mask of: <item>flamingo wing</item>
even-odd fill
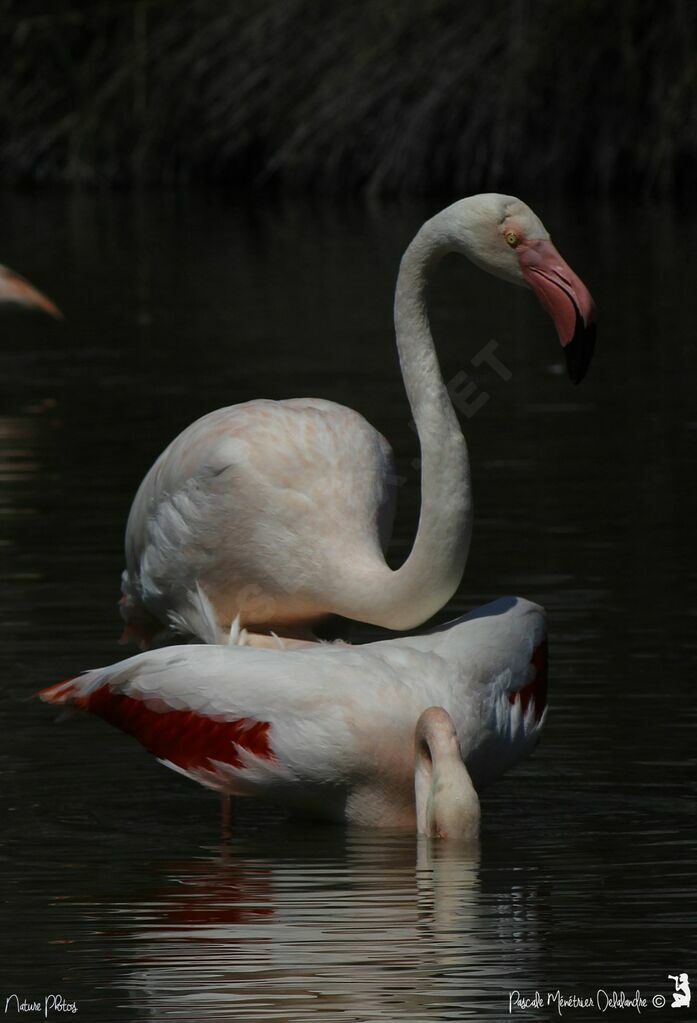
[[[369,769],[364,761],[366,748],[379,747],[379,706],[390,702],[384,687],[398,690],[400,681],[376,659],[373,665],[329,648],[293,652],[201,645],[155,649],[102,669],[96,669],[43,690],[39,695],[47,702],[87,710],[133,736],[160,761],[207,786],[240,793],[262,792],[286,785],[341,785],[357,772]],[[378,690],[364,681],[367,667]]]
[[[144,479],[132,506],[126,533],[127,570],[123,580],[122,613],[128,625],[150,615],[167,625],[171,611],[185,617],[198,583],[213,606],[221,624],[227,626],[242,611],[243,624],[310,623],[330,612],[322,602],[322,579],[335,577],[338,563],[349,566],[357,550],[380,558],[391,533],[394,499],[392,455],[387,442],[358,414],[335,403],[304,399],[285,402],[257,401],[212,412],[190,426],[164,451]]]

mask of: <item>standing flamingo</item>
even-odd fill
[[[266,798],[307,815],[372,827],[416,827],[425,834],[473,839],[479,823],[478,788],[491,781],[535,746],[545,717],[547,677],[545,619],[539,606],[517,598],[503,598],[429,633],[351,647],[314,644],[292,651],[216,645],[190,645],[158,648],[48,688],[39,695],[49,703],[72,705],[92,712],[137,738],[162,764],[220,793]]]
[[[62,319],[62,315],[56,306],[44,295],[23,277],[7,267],[0,265],[0,304],[17,304],[41,310],[58,319]]]
[[[176,622],[180,630],[216,642],[238,617],[249,632],[304,636],[330,613],[399,631],[418,626],[441,608],[456,590],[464,571],[473,521],[467,448],[439,368],[426,309],[425,292],[429,277],[444,254],[456,251],[495,276],[531,288],[554,320],[574,383],[586,373],[594,345],[593,302],[587,289],[559,255],[538,217],[516,197],[488,193],[458,201],[423,224],[402,258],[395,296],[395,330],[401,370],[421,448],[421,509],[416,537],[409,558],[394,572],[383,557],[391,533],[394,509],[393,456],[387,441],[354,410],[322,399],[258,400],[211,412],[188,427],[162,453],[143,480],[131,508],[126,531],[126,569],[122,578],[121,614],[126,624],[124,636],[148,645],[157,629]],[[210,610],[217,625],[212,637],[201,627]]]

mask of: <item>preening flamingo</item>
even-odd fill
[[[45,689],[40,695],[47,702],[86,709],[136,737],[163,764],[211,789],[236,795],[262,797],[310,816],[372,827],[410,827],[431,834],[471,839],[476,834],[480,809],[473,785],[481,789],[534,747],[545,719],[547,675],[545,618],[539,606],[517,598],[502,598],[430,633],[365,644],[357,647],[314,644],[291,650],[192,645],[155,649]]]
[[[438,611],[455,592],[463,573],[471,535],[472,509],[467,448],[439,368],[426,309],[425,290],[435,266],[446,253],[458,252],[485,270],[512,283],[530,287],[554,320],[574,383],[586,373],[594,345],[593,302],[587,289],[559,255],[541,221],[525,204],[510,195],[486,194],[462,199],[423,224],[402,258],[396,289],[394,317],[401,371],[421,447],[421,509],[416,538],[406,562],[394,572],[383,557],[391,533],[394,509],[394,462],[388,442],[355,411],[323,399],[259,400],[214,411],[185,429],[158,458],[143,480],[131,508],[126,531],[126,569],[122,578],[121,612],[126,624],[125,635],[148,646],[153,633],[176,620],[181,630],[203,638],[191,599],[198,586],[212,607],[222,637],[238,615],[249,632],[302,636],[330,613],[399,631],[416,627]]]
[[[417,721],[415,736],[415,798],[417,831],[428,837],[451,838],[474,841],[479,835],[480,807],[478,796],[463,760],[455,726],[451,716],[441,707],[430,707],[423,712]]]
[[[44,295],[24,278],[9,268],[0,265],[0,303],[17,304],[41,310],[58,319],[62,319],[62,315],[56,306]]]

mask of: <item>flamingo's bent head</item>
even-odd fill
[[[592,357],[595,340],[595,307],[589,291],[560,255],[541,221],[531,209],[515,197],[492,193],[473,196],[454,204],[430,222],[437,229],[446,230],[451,248],[462,253],[483,269],[510,282],[531,288],[554,322],[566,359],[569,376],[574,383],[579,383],[585,375]]]
[[[479,835],[480,807],[478,797],[462,758],[455,726],[449,714],[441,707],[430,707],[419,716],[415,731],[415,791],[418,832],[423,835],[467,842],[475,841]]]

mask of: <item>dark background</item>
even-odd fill
[[[6,182],[91,184],[218,182],[237,187],[264,187],[378,195],[496,190],[516,193],[534,188],[655,195],[689,191],[697,166],[697,6],[689,0],[352,0],[343,4],[307,0],[147,0],[94,3],[0,0],[0,44],[3,60],[0,106],[0,177]]]

